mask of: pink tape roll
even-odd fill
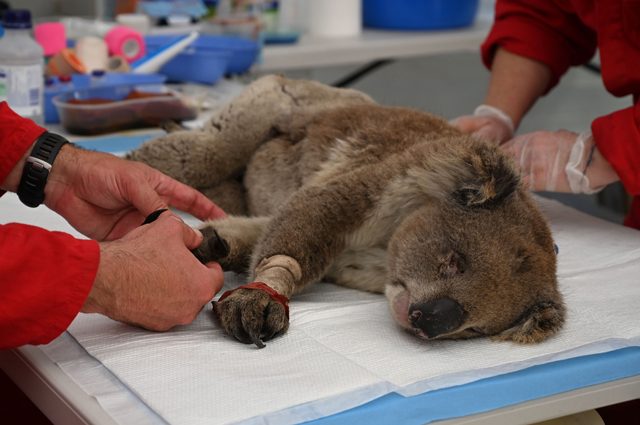
[[[121,56],[127,60],[130,63],[144,56],[146,52],[144,40],[141,34],[137,31],[131,28],[124,26],[117,26],[113,28],[106,34],[105,39],[111,55],[116,55]]]
[[[34,35],[37,42],[42,46],[45,56],[52,56],[66,48],[66,37],[65,28],[63,24],[59,22],[49,22],[36,25],[34,29]]]

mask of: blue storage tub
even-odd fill
[[[248,39],[239,37],[207,34],[201,34],[186,51],[195,54],[228,54],[228,61],[223,72],[225,74],[241,74],[247,71],[256,60],[258,56],[260,48],[258,42]],[[152,35],[145,37],[145,42],[149,50],[154,50],[176,41],[183,37],[179,35]],[[185,68],[182,61],[184,58],[179,55],[164,66],[171,68],[177,66]]]
[[[456,28],[468,26],[472,24],[476,15],[479,1],[475,0],[363,0],[363,25],[367,27],[400,30],[422,30]]]

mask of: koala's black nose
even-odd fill
[[[464,316],[464,310],[457,302],[449,298],[442,298],[419,304],[415,304],[410,307],[409,320],[413,327],[422,331],[429,338],[433,338],[437,336],[451,331],[457,328],[462,324]]]

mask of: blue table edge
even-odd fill
[[[317,425],[330,425],[359,423],[376,424],[400,423],[404,425],[429,423],[434,421],[452,419],[486,412],[595,385],[640,375],[640,347],[627,347],[603,353],[582,356],[534,366],[518,371],[483,379],[470,383],[436,390],[410,397],[405,397],[395,393],[391,393],[352,409],[305,423]]]

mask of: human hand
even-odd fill
[[[619,179],[616,172],[600,153],[590,132],[578,134],[564,130],[554,132],[548,131],[541,131],[525,134],[514,138],[502,146],[515,160],[521,171],[524,181],[532,191],[541,191],[566,192],[592,194],[602,189],[607,185]]]
[[[478,138],[494,142],[500,144],[505,142],[513,137],[514,129],[514,125],[512,119],[505,113],[499,109],[488,105],[480,105],[475,110],[473,115],[468,115],[456,118],[450,121],[450,124],[456,127],[464,133],[468,133]]]
[[[190,251],[202,242],[202,234],[186,225],[180,218],[170,212],[164,212],[152,223],[138,227],[117,241],[100,243],[100,262],[95,282],[81,311],[88,313],[101,313],[115,320],[137,325],[150,330],[163,331],[176,326],[190,323],[205,304],[209,302],[223,285],[223,275],[221,267],[216,263],[201,264]]]
[[[171,206],[191,214],[202,220],[218,218],[225,215],[223,211],[197,190],[181,183],[142,163],[126,160],[107,154],[82,150],[66,144],[60,152],[51,170],[45,189],[45,204],[51,209],[63,216],[74,228],[89,237],[98,240],[113,240],[121,237],[140,225],[146,216],[154,211]]]

